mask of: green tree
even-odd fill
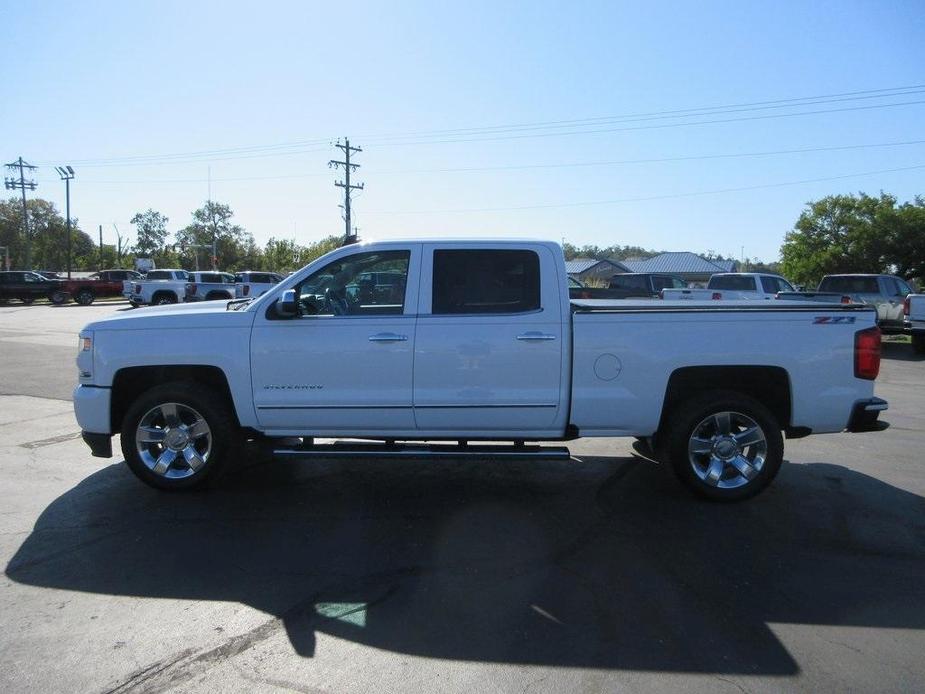
[[[910,229],[905,234],[914,236],[914,229],[920,217],[914,208],[921,208],[921,199],[907,212],[902,211],[909,205],[896,209],[896,197],[883,193],[876,197],[861,193],[857,195],[831,195],[817,201],[810,202],[786,237],[781,249],[781,269],[788,277],[803,285],[814,286],[825,274],[861,272],[876,273],[902,268],[902,273],[909,277],[915,266],[898,240],[902,235],[903,222]],[[919,225],[919,233],[925,233]]]
[[[176,233],[176,243],[182,254],[184,265],[188,265],[195,260],[195,253],[200,258],[205,258],[207,262],[200,262],[200,266],[211,267],[211,246],[215,240],[217,261],[221,268],[227,270],[246,269],[250,266],[259,266],[261,253],[250,233],[232,221],[233,215],[231,208],[227,205],[208,200],[202,207],[194,211],[192,223]]]
[[[40,269],[65,270],[67,265],[67,230],[66,221],[51,202],[38,198],[27,201],[32,257],[32,268],[24,268],[26,243],[23,229],[21,200],[14,197],[0,203],[0,246],[6,246],[9,250],[11,266],[20,269]],[[94,246],[92,239],[78,228],[77,220],[72,219],[71,237],[72,245],[72,268],[83,269],[83,258]]]
[[[136,213],[129,222],[136,227],[136,235],[135,254],[140,257],[151,257],[156,258],[163,254],[168,236],[167,225],[169,218],[159,212],[150,208],[143,212]]]

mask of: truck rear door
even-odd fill
[[[432,434],[491,437],[492,431],[509,437],[564,430],[568,398],[564,392],[563,361],[569,338],[563,323],[560,281],[554,256],[548,247],[536,245],[487,244],[483,247],[447,244],[426,244],[424,248],[414,362],[414,412],[418,430]]]

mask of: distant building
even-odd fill
[[[733,260],[707,260],[693,252],[666,252],[645,260],[634,259],[622,261],[621,265],[628,269],[622,272],[647,273],[662,273],[675,275],[690,283],[706,283],[712,274],[727,272],[736,272],[738,264]]]
[[[611,276],[632,271],[623,262],[607,259],[601,260],[590,258],[581,258],[565,262],[567,274],[581,281],[586,281],[589,279],[595,279],[604,280],[609,282]]]

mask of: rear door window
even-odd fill
[[[879,294],[879,289],[876,277],[860,277],[842,276],[824,278],[819,287],[819,292],[834,292],[848,294]]]
[[[539,258],[535,252],[526,250],[447,250],[434,250],[433,265],[433,280],[432,313],[436,315],[447,314],[501,314],[534,311],[540,309],[540,285]]]
[[[731,275],[712,276],[708,284],[709,289],[736,291],[755,291],[756,287],[755,278],[751,276]]]
[[[637,289],[648,290],[645,276],[631,275],[614,275],[611,280],[610,284],[610,288],[615,289]]]

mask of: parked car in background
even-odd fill
[[[925,353],[925,294],[908,294],[904,301],[904,317],[905,329],[910,333],[912,345],[915,352],[921,354]]]
[[[686,289],[688,285],[683,279],[674,275],[662,273],[621,273],[613,276],[610,281],[609,289],[626,292],[626,297],[648,296],[652,298],[658,298],[664,289]]]
[[[607,287],[590,287],[573,277],[569,276],[568,281],[568,290],[570,299],[618,299],[631,297],[640,298],[644,295],[640,292],[634,293],[628,293],[622,290],[614,290]]]
[[[258,297],[265,293],[283,279],[282,275],[273,272],[251,271],[244,271],[236,274],[234,278],[235,284],[235,298],[243,298]]]
[[[878,324],[884,334],[898,334],[903,332],[903,309],[905,297],[912,293],[912,289],[904,279],[895,276],[882,274],[844,274],[825,276],[817,289],[822,292],[837,292],[850,296],[852,302],[875,306],[878,314]]]
[[[63,304],[69,299],[62,280],[56,279],[49,279],[36,272],[30,271],[1,271],[0,276],[0,304],[5,304],[11,300],[16,299],[27,305],[33,303],[36,299],[45,298],[55,304]]]
[[[183,301],[186,293],[186,286],[190,279],[190,272],[180,269],[166,269],[164,270],[153,270],[148,273],[143,280],[132,283],[132,289],[128,297],[132,306],[173,304]]]
[[[104,270],[84,278],[64,280],[65,289],[77,304],[84,305],[91,305],[96,298],[113,297],[122,295],[125,280],[137,281],[141,279],[142,275],[132,270],[120,269]]]
[[[706,289],[664,289],[661,297],[667,300],[773,300],[779,292],[791,292],[795,290],[787,280],[778,275],[763,273],[721,273],[712,275]]]
[[[227,300],[235,298],[235,278],[233,274],[215,271],[197,271],[190,273],[190,282],[186,283],[184,301],[189,302],[219,300]]]

